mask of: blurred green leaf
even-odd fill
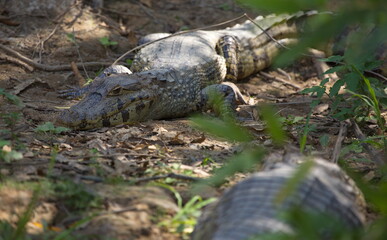
[[[20,98],[15,95],[12,94],[7,92],[7,91],[4,90],[6,89],[0,88],[0,95],[3,95],[7,100],[16,105],[19,107],[23,107],[24,105],[22,101],[21,102]]]
[[[252,138],[249,132],[244,128],[238,125],[234,121],[228,120],[222,120],[217,118],[213,118],[201,116],[195,116],[190,118],[194,127],[196,127],[201,130],[216,136],[226,139],[230,141],[245,142],[250,141]]]
[[[73,43],[75,43],[75,35],[72,33],[67,33],[66,36],[69,41]]]
[[[111,41],[110,42],[109,37],[106,36],[101,38],[100,37],[99,41],[104,47],[108,47],[111,46],[116,45],[119,43],[115,41]]]
[[[55,127],[53,123],[51,122],[45,122],[45,123],[38,125],[34,130],[34,131],[39,132],[50,132],[56,134],[57,134],[71,130],[69,128],[61,127]]]
[[[337,80],[331,88],[329,94],[330,97],[332,97],[336,96],[339,92],[340,88],[345,84],[345,81],[342,79],[338,79],[340,80]]]
[[[274,111],[272,106],[268,105],[263,105],[260,107],[263,120],[265,121],[266,125],[266,129],[268,133],[271,137],[274,143],[278,145],[282,145],[285,141],[286,139],[286,135],[282,127],[280,120]]]
[[[326,0],[294,0],[290,2],[291,1],[285,0],[269,0],[271,1],[263,0],[239,0],[238,2],[243,3],[241,4],[246,5],[254,8],[260,11],[264,10],[265,11],[277,13],[290,12],[295,12],[300,10],[301,9],[317,9],[322,8],[325,4]]]
[[[287,181],[286,182],[278,193],[275,199],[275,203],[279,205],[283,204],[287,197],[291,196],[294,193],[301,182],[307,175],[313,166],[314,166],[315,162],[311,160],[307,160],[299,165],[299,166],[291,178]]]
[[[339,55],[334,55],[330,56],[327,58],[323,58],[318,60],[325,62],[334,62],[338,63],[343,61],[342,60],[345,58],[343,56]]]
[[[245,172],[254,170],[254,166],[260,163],[265,153],[264,149],[258,148],[243,151],[243,152],[230,158],[229,162],[215,172],[215,174],[208,179],[202,181],[204,182],[199,183],[199,189],[201,184],[207,184],[215,186],[219,186],[225,182],[227,177],[231,176],[237,172]]]

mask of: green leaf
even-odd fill
[[[344,58],[343,56],[337,55],[333,55],[327,58],[323,58],[318,60],[325,62],[342,62]]]
[[[133,60],[131,59],[126,59],[126,64],[129,66],[131,66],[133,62]]]
[[[4,140],[0,139],[0,147],[2,147],[6,145],[9,145],[10,143],[10,141],[6,140]]]
[[[75,43],[75,35],[72,33],[67,33],[66,36],[69,41],[73,43]]]
[[[298,186],[301,182],[307,175],[315,163],[310,160],[308,160],[301,164],[300,164],[298,168],[290,179],[286,182],[278,193],[275,199],[275,203],[279,205],[283,203],[286,199],[288,197],[295,192]]]
[[[383,61],[379,60],[381,61],[377,61],[367,62],[364,67],[365,67],[365,70],[372,70],[376,69],[382,65],[383,63]]]
[[[49,132],[57,134],[64,132],[71,130],[70,129],[63,127],[55,127],[52,122],[45,122],[45,123],[38,125],[34,130],[34,131],[39,132]]]
[[[322,134],[324,135],[320,136],[319,141],[322,147],[324,147],[324,148],[328,146],[329,142],[329,135],[327,134]]]
[[[17,151],[12,150],[8,152],[1,150],[0,151],[0,158],[4,160],[5,162],[9,163],[13,161],[14,160],[19,160],[23,158],[23,157],[22,153],[21,153]]]
[[[52,122],[46,122],[42,124],[41,124],[36,127],[34,131],[42,132],[46,132],[53,131],[55,127]]]
[[[203,184],[205,185],[210,184],[208,185],[219,186],[225,182],[227,177],[231,176],[237,172],[245,172],[253,170],[255,165],[261,162],[265,153],[263,149],[257,147],[256,149],[244,151],[237,155],[232,157],[228,163],[221,168],[217,170],[213,176],[208,179],[204,180],[195,188],[200,188]]]
[[[53,131],[54,133],[59,134],[63,132],[71,131],[69,130],[71,129],[64,127],[55,127]]]
[[[211,134],[231,141],[244,142],[250,141],[252,138],[248,131],[244,128],[238,125],[233,121],[221,120],[217,118],[213,118],[201,116],[195,116],[190,118],[194,127],[196,127],[203,131],[207,132]]]
[[[330,90],[329,95],[331,97],[337,96],[340,89],[345,83],[346,82],[342,79],[338,79],[340,80],[337,80],[335,84],[334,84]]]
[[[344,65],[338,65],[340,66],[336,66],[331,68],[324,72],[324,74],[327,74],[339,72],[346,69],[347,67]]]
[[[323,79],[320,83],[319,86],[324,87],[325,85],[325,84],[329,82],[329,78],[327,78]]]
[[[357,73],[353,72],[349,72],[343,76],[342,80],[345,81],[346,85],[346,90],[357,91],[359,87],[359,84],[361,79],[359,75]]]
[[[261,110],[261,112],[263,119],[266,123],[266,129],[275,144],[280,145],[284,143],[286,139],[286,135],[282,128],[282,125],[275,112],[274,111],[272,106],[266,105],[262,105]]]
[[[116,45],[119,43],[115,41],[111,41],[110,42],[109,37],[105,36],[107,37],[103,37],[99,39],[100,43],[104,46],[106,47],[114,45]]]
[[[2,95],[9,101],[19,107],[23,107],[24,105],[24,104],[21,100],[20,98],[15,95],[9,93],[4,90],[6,89],[0,88],[0,95]]]
[[[299,92],[302,94],[313,93],[320,91],[321,91],[321,88],[323,87],[319,86],[314,86],[310,88],[306,88]],[[325,92],[325,87],[324,90]]]
[[[316,0],[312,1],[308,0],[292,0],[290,4],[288,0],[273,0],[269,1],[265,0],[240,0],[237,2],[239,2],[250,7],[252,7],[260,11],[264,10],[266,11],[278,13],[287,12],[296,12],[300,10],[301,9],[318,9],[324,6],[325,0]]]

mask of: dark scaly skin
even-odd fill
[[[87,129],[111,126],[126,123],[133,123],[150,119],[163,119],[181,117],[207,106],[209,89],[217,91],[225,96],[230,106],[234,105],[239,100],[244,101],[233,84],[222,84],[223,81],[236,81],[259,71],[269,66],[282,47],[272,41],[253,23],[248,21],[230,28],[214,31],[197,31],[175,36],[158,41],[144,47],[136,55],[131,68],[132,74],[127,68],[117,65],[107,69],[88,86],[77,91],[64,92],[63,96],[75,96],[86,95],[79,103],[62,112],[57,122],[75,129]],[[284,45],[294,44],[300,25],[309,15],[315,15],[314,11],[289,15],[258,17],[255,21],[275,38]],[[166,35],[152,34],[146,42]]]
[[[358,229],[364,226],[365,222],[366,204],[362,194],[353,181],[337,165],[321,159],[310,159],[303,157],[298,153],[284,155],[284,159],[275,159],[280,162],[268,165],[262,172],[255,173],[231,188],[216,202],[206,208],[199,219],[192,235],[192,240],[232,240],[261,239],[260,236],[270,233],[287,233],[291,235],[293,231],[291,224],[283,217],[285,212],[294,208],[319,215],[326,214],[332,218],[329,222],[320,217],[321,221],[313,230],[321,239],[331,239],[328,227],[332,225],[330,221],[335,219],[344,227],[350,229]],[[281,202],[277,201],[278,194],[283,190],[292,179],[298,170],[299,161],[311,160],[313,165],[302,179],[298,183],[294,191],[289,192],[285,200]]]

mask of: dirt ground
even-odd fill
[[[240,149],[240,145],[212,137],[192,127],[188,118],[144,122],[130,126],[120,126],[87,131],[71,131],[58,134],[35,131],[37,126],[46,122],[55,122],[57,115],[65,108],[74,104],[79,100],[65,100],[58,97],[58,91],[83,85],[86,78],[94,78],[96,74],[128,50],[135,47],[139,38],[149,33],[160,32],[173,32],[207,26],[237,17],[247,11],[252,17],[258,14],[245,9],[228,0],[191,1],[177,0],[166,0],[160,1],[143,0],[139,1],[106,1],[102,9],[98,10],[81,3],[67,7],[55,14],[30,13],[15,17],[11,11],[1,11],[0,32],[0,43],[32,60],[37,64],[27,64],[18,57],[3,49],[0,53],[0,87],[17,96],[23,101],[24,107],[19,107],[0,97],[0,113],[5,114],[16,112],[21,113],[20,118],[9,123],[3,120],[0,129],[9,129],[13,133],[2,133],[0,140],[11,141],[10,147],[22,153],[22,159],[0,163],[2,184],[0,191],[0,219],[16,224],[17,218],[31,201],[34,183],[50,178],[53,182],[64,177],[73,183],[84,186],[88,194],[98,197],[104,203],[94,209],[90,207],[90,213],[98,209],[98,214],[76,228],[75,236],[92,236],[88,239],[183,239],[185,235],[174,233],[167,227],[160,225],[161,220],[169,219],[179,210],[173,194],[166,189],[149,185],[153,177],[173,173],[202,178],[210,176],[214,168],[218,167]],[[319,84],[319,75],[313,59],[305,57],[283,69],[268,69],[245,80],[238,84],[243,94],[249,97],[249,104],[268,102],[275,106],[280,117],[305,117],[310,110],[311,97],[297,93],[304,88]],[[61,200],[45,195],[39,198],[32,217],[27,226],[28,231],[37,236],[46,231],[63,232],[89,214],[71,209]],[[314,111],[311,120],[318,128],[308,136],[308,149],[330,158],[340,127],[339,122],[327,116],[328,104],[320,104]],[[252,108],[241,106],[239,112],[242,122],[255,137],[254,144],[262,144],[270,149],[272,144],[256,114]],[[171,177],[172,185],[180,192],[185,202],[192,197],[189,188],[190,181]],[[286,125],[290,143],[298,144],[301,122]],[[357,165],[358,169],[365,174],[373,170],[372,164]],[[111,46],[103,46],[100,41],[104,36],[118,43]],[[219,196],[221,189],[209,189],[203,197]],[[326,134],[328,141],[322,145],[319,137]],[[79,72],[71,68],[71,63],[79,64]],[[202,166],[203,159],[209,160],[209,165]],[[32,183],[26,188],[19,184]]]

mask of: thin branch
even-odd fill
[[[178,179],[182,180],[193,181],[198,181],[202,179],[185,175],[177,174],[173,173],[169,173],[169,174],[154,176],[150,177],[138,178],[131,181],[132,182],[136,183],[145,182],[161,179],[170,178]]]
[[[203,30],[220,26],[233,22],[246,17],[248,15],[244,14],[236,18],[220,23],[212,25],[194,29],[190,30],[182,31],[169,35],[165,37],[154,40],[138,46],[126,52],[114,61],[112,65],[114,65],[118,62],[123,58],[134,51],[138,50],[144,47],[159,41],[175,36],[180,35],[182,35],[187,33],[191,33],[199,30]]]
[[[78,84],[78,86],[83,86],[86,82],[86,81],[82,75],[81,74],[75,63],[76,62],[71,62],[72,70],[77,80]]]
[[[40,45],[39,58],[39,62],[41,62],[42,56],[42,51],[44,50],[44,46],[45,42],[49,40],[55,33],[58,28],[59,24],[57,24],[50,34],[45,38],[41,41],[39,45]]]
[[[33,67],[22,61],[18,59],[8,55],[2,54],[0,54],[0,59],[6,60],[6,61],[14,63],[21,66],[25,68],[29,71],[31,72],[35,69]]]
[[[340,155],[342,143],[346,136],[348,127],[351,123],[347,120],[340,122],[340,128],[339,132],[331,158],[331,162],[337,164]]]
[[[192,181],[197,181],[201,180],[201,178],[193,177],[190,176],[173,173],[169,173],[169,174],[155,176],[149,177],[137,178],[132,180],[128,180],[128,182],[135,183],[135,184],[143,182],[147,182],[156,180],[168,178],[172,178],[181,180]],[[87,175],[82,175],[78,176],[80,179],[85,180],[96,182],[101,182],[105,181],[105,179],[100,177]]]
[[[361,144],[368,153],[370,156],[372,161],[376,163],[377,165],[381,166],[386,164],[386,161],[387,159],[383,159],[383,157],[375,151],[371,145],[367,143],[363,142]],[[357,124],[352,118],[351,121],[355,134],[358,139],[362,141],[366,140],[366,137]]]
[[[298,90],[299,90],[303,89],[301,87],[286,80],[282,78],[275,76],[272,75],[262,71],[260,71],[259,74],[263,75],[263,76],[274,80],[282,83],[286,85],[288,85]]]
[[[280,46],[284,48],[289,50],[290,48],[287,47],[278,41],[272,36],[264,29],[251,18],[246,14],[245,15],[248,20],[249,20],[256,26],[265,34],[274,42]]]
[[[387,77],[383,76],[383,75],[373,71],[367,70],[364,71],[367,73],[372,74],[384,80],[385,81],[387,81]]]
[[[12,55],[16,57],[22,61],[38,69],[48,71],[57,71],[70,70],[72,69],[71,64],[57,65],[49,65],[38,63],[34,61],[20,53],[4,45],[0,44],[0,49],[4,50],[4,52],[5,52]],[[76,66],[79,67],[93,67],[110,66],[111,64],[107,62],[87,62],[83,63],[77,63]]]

